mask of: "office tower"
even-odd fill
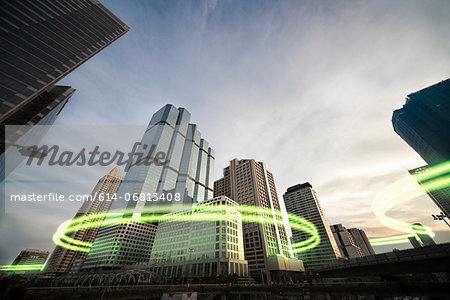
[[[39,250],[35,249],[25,249],[27,250],[22,250],[18,256],[15,259],[11,265],[13,266],[24,265],[44,265],[44,264],[46,260],[49,255],[48,251]]]
[[[329,225],[322,208],[319,202],[318,197],[311,184],[307,182],[305,183],[296,185],[288,188],[286,192],[283,196],[285,203],[287,212],[304,218],[315,225],[319,233],[320,239],[320,244],[313,248],[303,252],[296,253],[295,244],[293,245],[293,249],[299,259],[303,261],[306,270],[316,268],[336,261],[336,259],[341,257],[338,247],[332,233]],[[302,242],[310,237],[307,233],[300,231],[292,230],[294,243]]]
[[[170,205],[166,212],[170,213],[180,209],[182,205],[188,206],[212,198],[214,157],[214,151],[208,146],[208,142],[201,137],[201,133],[197,129],[197,125],[189,123],[190,114],[185,108],[177,108],[172,105],[168,104],[154,114],[148,126],[140,143],[135,143],[133,148],[137,147],[133,163],[126,174],[123,182],[117,193],[118,200],[113,203],[111,209],[114,213],[107,217],[121,223],[117,225],[101,228],[86,259],[82,269],[110,269],[135,264],[147,264],[150,258],[150,252],[157,226],[156,224],[140,222],[142,218],[153,215],[152,209],[154,205]],[[138,201],[126,201],[127,197],[136,194],[145,197]],[[147,201],[155,198],[155,194],[159,201]],[[170,197],[171,201],[164,201]]]
[[[436,245],[434,241],[430,235],[425,227],[420,223],[415,223],[411,225],[413,230],[419,238],[423,245],[424,246]]]
[[[9,119],[12,124],[26,124],[18,126],[7,126],[4,131],[0,131],[0,139],[2,144],[7,148],[6,152],[0,155],[0,182],[13,171],[27,156],[31,155],[27,148],[38,144],[45,135],[49,128],[48,126],[32,127],[35,125],[52,125],[57,117],[61,112],[73,94],[75,90],[68,86],[54,86],[48,90],[42,93],[28,103],[20,110],[12,115]]]
[[[363,252],[363,256],[375,255],[375,252],[366,234],[363,230],[356,228],[349,228],[351,229],[347,229],[347,230],[352,236],[355,243]]]
[[[214,182],[214,197],[225,196],[235,201],[240,205],[249,205],[271,210],[270,215],[261,210],[261,216],[268,220],[259,224],[253,223],[243,223],[244,245],[245,258],[248,262],[249,270],[250,275],[259,280],[269,283],[282,273],[287,273],[288,270],[295,271],[302,271],[303,267],[300,262],[291,258],[288,239],[284,225],[278,225],[283,223],[283,219],[280,210],[280,206],[273,176],[266,168],[264,163],[255,161],[254,159],[247,159],[241,160],[233,159],[228,167],[224,168],[223,175],[224,177]]]
[[[408,238],[411,243],[414,249],[415,248],[421,248],[421,244],[420,243],[415,236],[412,236],[408,237]]]
[[[356,243],[351,233],[341,224],[337,224],[331,226],[332,233],[339,249],[341,256],[349,259],[352,258],[360,257],[364,256],[364,252]]]
[[[120,172],[120,167],[115,167],[106,175],[101,178],[94,188],[91,194],[91,199],[86,200],[76,214],[74,218],[82,218],[87,215],[100,213],[108,211],[112,201],[106,201],[106,199],[112,199],[112,197],[117,191],[123,179],[119,174]],[[46,272],[53,273],[68,273],[75,261],[78,261],[76,268],[80,269],[80,265],[85,258],[86,252],[70,250],[64,247],[56,246],[56,247],[52,254],[46,267]],[[87,243],[92,243],[97,235],[99,229],[97,226],[92,228],[84,229],[73,233],[70,238]],[[95,222],[102,222],[105,216],[100,216],[96,218],[83,221],[79,224],[87,226]]]
[[[25,121],[28,117],[22,117],[20,113],[30,114],[29,110],[24,110],[34,99],[46,91],[53,89],[54,84],[127,32],[130,28],[96,0],[85,1],[63,0],[45,1],[11,1],[1,0],[1,31],[0,74],[0,125],[22,125],[27,123],[15,123]]]
[[[450,120],[450,79],[448,79],[411,94],[407,96],[406,102],[402,108],[394,111],[392,121],[395,132],[403,139],[431,166],[445,162],[450,160]]]
[[[426,165],[421,167],[409,170],[409,172],[418,183],[425,191],[427,194],[435,203],[444,214],[450,215],[450,186],[441,187],[437,189],[429,189],[425,186],[428,184],[432,184],[436,177],[426,177],[422,180],[420,175],[425,173],[430,166]],[[443,178],[450,175],[450,171],[448,169],[447,171],[438,176]]]
[[[241,215],[238,204],[225,196],[215,198],[203,201],[190,208],[165,215],[160,219],[151,253],[150,264],[152,270],[160,275],[182,278],[187,277],[208,277],[212,275],[219,275],[236,274],[240,276],[248,276],[247,262],[244,258],[244,252]],[[207,218],[212,215],[218,217],[211,221],[189,221],[198,218]]]

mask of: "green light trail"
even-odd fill
[[[58,228],[53,237],[53,241],[57,245],[74,251],[88,252],[93,244],[74,239],[70,235],[75,232],[92,228],[96,228],[121,225],[131,222],[142,223],[156,223],[175,208],[171,205],[151,205],[153,206],[144,207],[138,218],[133,217],[133,208],[129,209],[98,213],[86,215],[63,222]],[[198,212],[204,209],[204,212],[180,216],[175,215],[170,217],[171,221],[187,222],[188,221],[200,222],[211,221],[226,221],[227,216],[226,212],[230,207],[225,205],[205,206],[201,205],[185,206],[176,206],[177,210],[189,208]],[[317,246],[320,242],[320,237],[317,229],[312,223],[305,219],[296,215],[288,213],[288,218],[292,229],[301,231],[311,235],[308,239],[293,245],[293,251],[296,253],[304,252]],[[284,226],[281,211],[275,210],[276,220],[266,217],[272,215],[272,210],[267,208],[252,206],[240,205],[239,210],[242,218],[242,222],[275,225]]]
[[[450,186],[450,161],[445,163],[432,167],[412,176],[409,176],[395,182],[387,187],[377,194],[372,204],[372,209],[380,223],[390,228],[407,234],[393,236],[382,238],[376,238],[370,239],[370,243],[374,246],[397,244],[409,242],[408,238],[416,235],[410,223],[394,219],[386,215],[389,210],[409,200],[422,195],[427,191],[434,191],[440,189],[445,188]],[[427,234],[434,238],[435,233],[428,227],[424,227]]]
[[[0,271],[16,272],[35,271],[40,271],[44,265],[45,264],[25,264],[23,265],[6,265],[0,266]]]

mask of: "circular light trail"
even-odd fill
[[[82,241],[72,238],[71,235],[75,232],[92,228],[96,228],[121,225],[131,222],[142,223],[157,223],[161,218],[174,210],[174,205],[152,205],[143,208],[139,218],[132,218],[133,209],[119,210],[84,215],[64,222],[59,226],[53,237],[54,243],[59,246],[74,251],[89,252],[92,243]],[[190,206],[175,205],[177,210],[189,208],[205,212],[186,215],[170,220],[182,222],[193,221],[197,222],[226,220],[227,217],[226,212],[230,207],[225,205],[207,206],[196,205]],[[317,228],[310,222],[303,218],[293,214],[287,213],[291,228],[309,234],[309,238],[292,246],[295,253],[300,253],[316,247],[320,242],[320,237]],[[275,210],[276,218],[266,216],[272,216],[272,210],[267,208],[252,206],[240,205],[239,210],[243,223],[254,223],[284,226],[281,211]]]
[[[398,235],[382,238],[374,238],[369,240],[373,246],[389,245],[409,242],[408,238],[417,235],[409,223],[397,220],[386,215],[389,210],[409,200],[422,195],[426,192],[429,192],[444,188],[450,187],[450,161],[442,164],[432,167],[412,176],[409,176],[395,182],[384,189],[376,196],[372,204],[372,209],[380,223],[388,227],[407,234]],[[425,227],[425,233],[434,238],[435,234],[429,227]]]

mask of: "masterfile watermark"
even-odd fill
[[[86,165],[91,166],[99,165],[102,166],[114,165],[121,166],[125,165],[124,171],[127,172],[132,166],[139,165],[149,166],[153,163],[158,166],[166,165],[169,161],[165,160],[166,156],[166,152],[158,151],[155,155],[156,145],[149,145],[139,142],[135,142],[132,149],[128,154],[118,150],[113,153],[109,151],[104,151],[100,152],[100,146],[96,146],[92,151],[83,148],[76,152],[66,150],[59,153],[60,147],[57,145],[47,146],[49,145],[43,145],[39,147],[35,145],[26,148],[28,155],[28,159],[25,165],[30,166],[36,159],[36,165],[41,166],[46,159],[49,166],[59,165],[60,166],[73,166],[71,165],[82,166]],[[146,156],[144,151],[147,151]]]

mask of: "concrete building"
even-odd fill
[[[294,243],[293,249],[299,259],[303,261],[306,270],[313,269],[336,261],[341,255],[332,232],[319,201],[316,193],[313,189],[311,184],[307,182],[305,183],[296,185],[288,188],[286,192],[283,196],[285,203],[287,212],[304,218],[313,224],[318,230],[320,238],[320,244],[317,246],[304,252],[296,253],[296,248]],[[296,244],[306,240],[310,237],[307,233],[300,231],[292,230],[293,239]]]
[[[332,232],[339,249],[342,257],[350,258],[366,256],[375,254],[374,250],[369,241],[364,231],[360,229],[356,228],[352,228],[348,229],[341,224],[331,225]]]
[[[35,249],[25,249],[27,250],[22,250],[19,254],[15,259],[11,265],[13,266],[24,265],[44,265],[49,255],[48,251],[39,250]]]
[[[117,191],[123,179],[120,175],[120,167],[115,167],[106,175],[101,178],[96,185],[91,193],[92,199],[84,202],[76,214],[74,218],[81,218],[84,216],[108,211],[112,202],[104,199],[111,199],[112,197]],[[75,261],[79,261],[77,263],[76,269],[80,269],[80,265],[86,257],[86,252],[71,250],[60,246],[56,246],[46,266],[46,272],[56,274],[69,272]],[[74,232],[70,237],[76,240],[88,243],[92,243],[95,239],[99,230],[99,227],[95,227]],[[100,217],[83,222],[79,224],[89,226],[89,224],[96,222],[101,222],[104,217]]]
[[[279,281],[279,278],[291,272],[300,272],[304,271],[302,263],[291,257],[288,239],[284,225],[283,218],[280,212],[280,205],[273,176],[266,168],[264,163],[249,159],[239,160],[235,159],[230,161],[230,165],[223,170],[224,177],[214,182],[214,197],[225,196],[231,198],[240,205],[246,205],[263,208],[269,210],[261,210],[260,215],[268,221],[259,223],[244,223],[243,227],[245,258],[248,262],[249,270],[250,275],[256,279],[265,282]]]
[[[189,208],[163,216],[160,220],[151,252],[150,265],[151,269],[160,275],[168,277],[208,277],[214,275],[220,275],[235,274],[241,276],[248,276],[248,264],[244,257],[244,253],[241,214],[237,203],[226,197],[221,196],[213,199],[203,201]],[[212,216],[211,221],[203,221]]]
[[[352,236],[355,243],[363,252],[364,257],[365,256],[372,255],[376,254],[366,234],[362,229],[354,228],[349,228],[351,229],[347,229],[347,230]]]
[[[362,249],[357,245],[353,237],[349,231],[341,224],[337,224],[331,226],[332,233],[339,249],[341,256],[349,259],[351,258],[360,257],[364,256]]]
[[[135,143],[136,150],[133,163],[127,172],[124,180],[117,193],[117,200],[111,205],[111,212],[107,217],[105,222],[111,220],[118,223],[114,226],[102,227],[97,236],[82,268],[86,270],[118,269],[128,265],[141,264],[148,264],[150,257],[150,252],[157,227],[157,223],[146,223],[141,220],[154,214],[154,208],[162,205],[166,205],[165,213],[173,212],[190,205],[212,198],[213,194],[213,183],[214,151],[205,139],[201,138],[201,134],[197,129],[197,125],[189,123],[190,119],[190,114],[186,109],[167,104],[153,115],[140,143]],[[131,195],[140,195],[139,199],[133,200]]]

